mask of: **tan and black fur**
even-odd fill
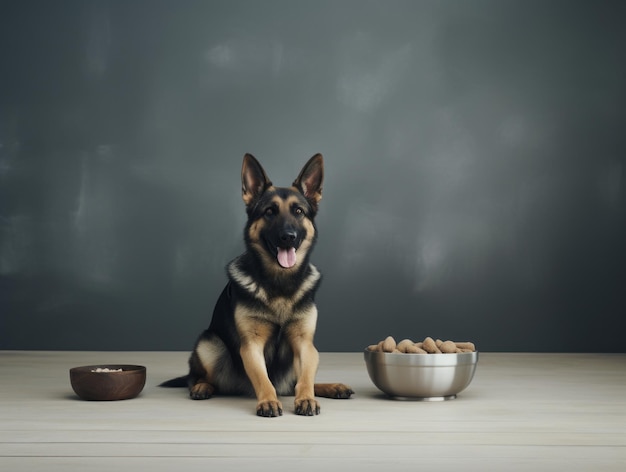
[[[315,397],[349,398],[354,392],[345,384],[314,384],[319,357],[313,342],[318,312],[313,298],[321,280],[320,272],[308,260],[317,238],[317,230],[314,220],[322,195],[323,159],[320,154],[313,156],[305,165],[291,187],[275,187],[257,160],[251,154],[245,154],[242,167],[242,194],[248,216],[244,232],[246,251],[228,264],[227,271],[229,281],[217,301],[209,327],[199,337],[190,358],[188,375],[162,384],[171,387],[186,381],[192,399],[206,399],[215,394],[234,395],[255,395],[257,399],[256,411],[259,416],[270,417],[282,415],[283,408],[278,395],[295,395],[295,414],[311,416],[320,413],[320,406]]]

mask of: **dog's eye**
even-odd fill
[[[275,215],[276,213],[276,209],[273,207],[268,207],[264,212],[265,216],[270,217]]]
[[[304,214],[304,210],[300,207],[296,207],[294,210],[295,215],[299,216],[303,216]]]

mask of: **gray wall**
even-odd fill
[[[0,6],[0,349],[188,350],[209,320],[213,305],[225,282],[224,265],[241,251],[244,214],[239,178],[243,153],[255,153],[276,184],[290,184],[308,157],[319,151],[327,158],[325,192],[318,220],[320,239],[313,258],[325,277],[319,296],[318,349],[354,352],[386,336],[421,338],[428,336],[474,341],[484,351],[624,351],[626,204],[625,162],[626,2],[523,0],[395,1],[3,1]]]

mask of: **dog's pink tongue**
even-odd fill
[[[295,248],[291,248],[285,249],[281,248],[277,248],[278,250],[277,258],[280,265],[284,268],[289,268],[293,267],[296,263],[296,252]]]

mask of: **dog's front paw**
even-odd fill
[[[283,411],[282,408],[282,404],[277,399],[273,401],[262,401],[257,404],[257,408],[256,410],[257,416],[268,417],[273,417],[282,416]]]
[[[310,399],[296,399],[295,404],[295,413],[299,415],[306,416],[311,416],[320,414],[320,406],[318,402],[314,399]]]

